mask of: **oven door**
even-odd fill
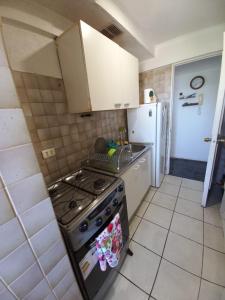
[[[72,253],[75,257],[76,263],[79,268],[81,278],[83,282],[82,286],[83,286],[88,297],[88,299],[93,299],[99,292],[103,294],[105,288],[106,290],[111,283],[109,278],[113,278],[115,277],[112,273],[118,272],[125,257],[128,245],[129,235],[129,229],[127,212],[126,201],[125,195],[123,200],[118,207],[110,217],[99,229],[91,239],[76,252]],[[101,271],[98,261],[96,257],[95,239],[109,224],[117,213],[121,214],[120,215],[120,219],[122,231],[123,239],[123,247],[121,251],[120,257],[120,261],[117,267],[111,269],[107,263],[107,271]]]

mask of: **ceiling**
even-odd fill
[[[98,5],[96,4],[94,0],[32,0],[30,1],[35,2],[45,7],[50,9],[72,21],[75,22],[81,19],[99,31],[111,24],[114,24],[121,29],[122,33],[121,36],[117,37],[115,40],[120,46],[126,49],[136,56],[140,59],[144,59],[149,57],[150,53],[143,46],[138,43],[134,36],[129,33],[120,23]]]
[[[138,0],[140,1],[132,0],[114,0],[114,2],[139,28],[147,38],[152,39],[153,43],[156,44],[164,42],[182,35],[219,24],[224,23],[225,21],[225,0]]]
[[[136,0],[101,0],[112,3],[131,21],[133,26],[140,32],[144,38],[153,48],[158,44],[180,36],[225,22],[225,0]],[[112,23],[116,25],[122,30],[123,34],[115,39],[116,42],[138,57],[141,61],[151,56],[151,51],[138,42],[138,38],[123,26],[112,13],[106,11],[101,5],[97,5],[94,0],[31,0],[52,10],[74,22],[81,19],[98,30],[100,30]]]

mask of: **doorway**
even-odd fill
[[[209,137],[211,134],[216,104],[218,87],[219,83],[221,63],[221,55],[207,58],[177,66],[175,66],[174,73],[173,103],[172,118],[171,144],[170,161],[170,166],[169,173],[172,175],[195,180],[204,181],[210,145],[204,141],[204,137]]]

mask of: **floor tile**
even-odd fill
[[[147,202],[151,202],[152,199],[156,192],[156,190],[153,190],[152,187],[146,196],[144,200]]]
[[[204,208],[204,222],[217,226],[222,227],[221,217],[217,206],[216,205],[214,206]]]
[[[170,175],[166,175],[164,178],[163,182],[171,184],[180,186],[182,179],[181,177],[174,176]]]
[[[144,220],[142,220],[133,238],[133,240],[137,242],[156,253],[160,255],[162,255],[163,250],[165,243],[168,231],[165,229],[148,221]]]
[[[137,216],[142,217],[143,217],[144,214],[149,204],[149,202],[143,201],[140,206],[136,213]]]
[[[171,231],[172,231],[183,236],[188,238],[194,241],[201,243],[203,243],[203,222],[177,213],[174,213],[174,214],[171,226]]]
[[[216,250],[223,252],[225,252],[224,241],[224,234],[222,228],[217,227],[213,225],[205,223],[204,226],[204,244],[209,247]]]
[[[109,292],[105,295],[104,300],[113,300],[124,299],[135,300],[139,299],[142,300],[146,300],[148,299],[148,295],[143,292],[120,274],[119,273],[116,279],[113,284],[109,290]]]
[[[144,213],[144,218],[167,229],[169,228],[173,213],[173,212],[169,210],[153,204],[150,204],[145,214]]]
[[[199,300],[221,300],[225,299],[225,290],[224,288],[209,282],[204,280],[201,280],[201,286],[200,291]]]
[[[134,254],[133,256],[128,256],[125,261],[122,267],[121,272],[123,275],[133,282],[139,287],[146,292],[150,293],[158,268],[160,260],[160,257],[152,252],[132,241],[130,244],[130,248]]]
[[[178,198],[178,200],[175,209],[176,212],[189,216],[197,219],[203,221],[203,209],[200,205],[200,204],[190,201],[184,199]]]
[[[154,196],[151,203],[158,205],[159,205],[168,209],[173,210],[175,210],[174,209],[176,202],[176,197],[171,196],[167,194],[157,191]]]
[[[195,180],[193,180],[184,178],[183,177],[181,186],[187,188],[200,191],[203,191],[203,182]]]
[[[225,254],[216,251],[205,247],[204,250],[203,268],[203,272],[202,276],[203,278],[212,282],[220,285],[225,286]]]
[[[132,220],[129,226],[129,235],[131,239],[136,230],[141,220],[141,218],[137,216],[134,216],[132,219]]]
[[[165,193],[175,197],[177,197],[179,190],[180,187],[176,185],[171,184],[164,182],[163,182],[158,190],[163,193]]]
[[[202,192],[200,191],[189,189],[190,188],[181,187],[180,190],[179,194],[179,198],[181,198],[195,202],[201,204],[202,196]]]
[[[104,296],[104,300],[116,300],[120,299],[139,300],[146,300],[148,299],[148,295],[146,294],[134,285],[120,274],[119,273],[115,281],[109,290],[109,291],[105,297]]]
[[[184,269],[196,275],[200,276],[201,274],[202,262],[202,258],[203,246],[183,237],[180,236],[171,232],[170,232],[167,240],[165,250],[163,256],[165,258],[171,262]]]
[[[161,263],[156,281],[155,285],[153,289],[152,296],[158,300],[197,300],[199,287],[200,283],[200,278],[197,277],[187,272],[168,262],[163,259]]]

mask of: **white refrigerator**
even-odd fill
[[[167,125],[168,107],[167,103],[160,103],[144,104],[139,107],[139,108],[127,110],[128,130],[129,143],[135,143],[152,144],[152,168],[151,172],[152,176],[152,186],[159,187],[164,177],[165,172],[166,160],[166,152],[167,130]]]

